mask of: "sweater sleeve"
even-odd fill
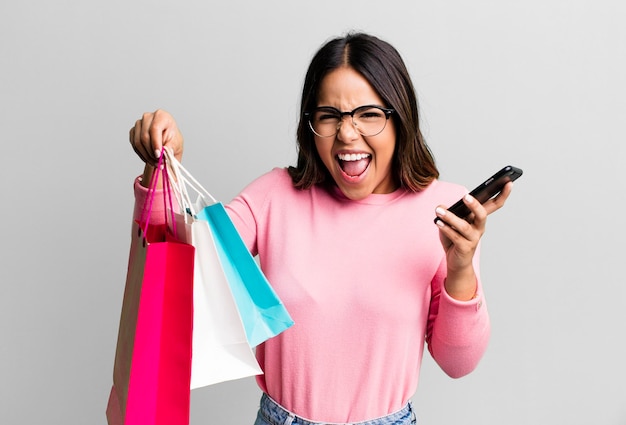
[[[474,260],[474,265],[477,276],[477,291],[475,296],[472,300],[466,301],[455,300],[445,291],[444,284],[446,272],[446,264],[444,259],[435,278],[432,283],[433,288],[428,322],[426,339],[429,351],[434,359],[444,372],[453,378],[459,378],[470,373],[476,368],[488,345],[490,334],[490,321],[480,279],[478,266],[479,250],[477,250]]]
[[[262,212],[267,195],[277,184],[284,183],[285,179],[281,174],[280,169],[275,169],[254,181],[229,203],[225,207],[238,232],[253,255],[257,255],[257,223],[259,213]],[[149,189],[141,185],[141,175],[134,180],[134,188],[135,202],[133,216],[133,220],[137,221],[141,219],[142,213],[147,204]],[[153,200],[149,223],[156,225],[166,223],[166,210],[163,190],[156,190]],[[175,210],[177,207],[175,195],[172,199]]]
[[[143,210],[148,207],[148,188],[141,185],[141,175],[134,180],[134,190],[135,200],[133,216],[133,221],[138,221],[143,218],[142,215]],[[152,202],[152,206],[149,219],[149,224],[157,225],[158,224],[164,224],[166,219],[165,215],[166,211],[164,199],[163,200],[164,190],[156,190]]]
[[[264,218],[267,211],[267,205],[268,195],[273,191],[280,191],[286,188],[291,188],[291,181],[284,169],[276,168],[256,179],[245,188],[230,202],[225,207],[225,208],[248,249],[254,257],[258,252],[258,246],[257,242],[260,232],[265,229]]]
[[[254,207],[250,203],[254,201],[250,196],[246,196],[245,192],[244,192],[232,200],[229,204],[225,205],[225,208],[235,227],[240,235],[246,246],[253,256],[258,255],[257,238],[257,226],[256,221],[257,219],[254,213]]]

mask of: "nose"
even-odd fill
[[[352,116],[346,113],[338,124],[337,131],[337,136],[339,140],[346,141],[353,140],[359,137],[360,134],[357,129]],[[344,122],[348,119],[348,124],[344,126]]]

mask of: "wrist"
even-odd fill
[[[477,279],[473,267],[470,267],[462,270],[449,271],[444,283],[445,289],[449,296],[460,301],[468,301],[476,297],[477,289]]]
[[[150,183],[153,171],[153,167],[147,164],[146,164],[141,178],[139,179],[140,185],[146,188],[150,187]]]

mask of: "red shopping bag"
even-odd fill
[[[152,186],[145,220],[133,223],[131,247],[117,343],[113,377],[113,384],[106,413],[109,425],[189,425],[191,362],[192,344],[194,247],[181,242],[169,233],[167,225],[147,225],[155,190]],[[167,173],[164,169],[164,187],[168,187]]]

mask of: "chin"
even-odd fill
[[[354,201],[358,201],[366,198],[371,195],[373,191],[366,188],[359,188],[353,187],[355,188],[346,187],[338,184],[338,186],[344,196],[349,199]]]

